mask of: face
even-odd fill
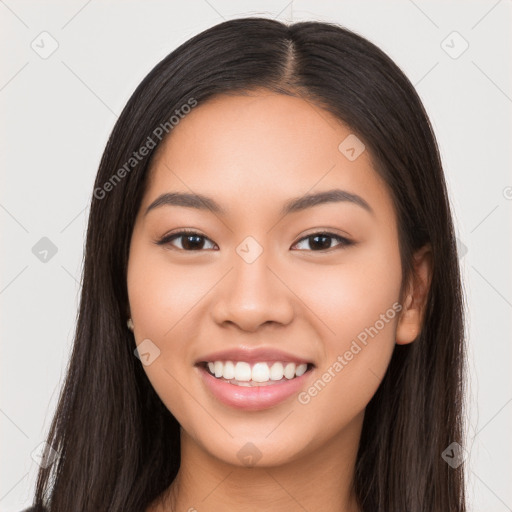
[[[253,92],[249,95],[218,96],[196,107],[175,126],[153,161],[148,183],[132,234],[128,270],[128,292],[135,339],[145,355],[144,369],[158,396],[180,423],[183,433],[206,453],[230,464],[242,465],[244,453],[253,450],[261,464],[277,465],[308,455],[344,436],[355,424],[360,428],[364,411],[384,375],[395,344],[402,276],[395,211],[388,189],[373,168],[369,153],[344,124],[323,109],[302,99],[266,92]],[[308,371],[299,377],[273,381],[272,386],[238,386],[210,375],[198,362],[219,360],[244,361],[258,349],[265,349],[249,365],[239,365],[239,378],[249,366],[252,379],[256,361],[267,362],[270,370],[280,360],[293,372],[292,360],[308,362]],[[180,193],[205,195],[219,207],[218,211],[205,199],[195,206],[189,201],[156,200],[164,194]],[[341,191],[337,196],[297,203],[293,208],[284,209],[297,199],[333,190]],[[234,355],[212,355],[227,350],[235,350]]]

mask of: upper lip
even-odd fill
[[[299,364],[306,364],[308,363],[313,365],[312,361],[303,358],[299,356],[270,347],[260,347],[251,349],[244,347],[239,347],[210,353],[200,357],[196,360],[195,364],[206,362],[223,361],[242,361],[250,363],[261,361],[269,361],[292,362]]]

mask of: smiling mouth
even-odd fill
[[[285,383],[300,377],[314,368],[314,364],[310,363],[297,364],[292,362],[266,361],[257,362],[252,364],[242,361],[213,361],[209,362],[203,361],[196,366],[204,368],[207,373],[220,381],[226,382],[237,386],[248,387],[260,387],[278,385]]]

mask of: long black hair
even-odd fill
[[[91,200],[78,318],[72,353],[60,397],[46,442],[60,454],[53,464],[39,470],[34,506],[56,512],[106,510],[113,512],[142,511],[174,481],[180,465],[180,425],[159,399],[135,355],[135,339],[126,326],[129,310],[127,287],[127,266],[132,229],[144,193],[152,156],[172,127],[170,119],[220,93],[243,92],[261,88],[299,97],[334,114],[357,134],[372,155],[374,167],[389,187],[396,208],[404,286],[411,274],[413,252],[428,243],[432,249],[433,272],[421,334],[412,344],[396,346],[386,374],[366,410],[355,470],[355,489],[364,512],[400,512],[465,511],[463,465],[453,469],[440,455],[453,441],[463,445],[464,305],[452,218],[438,147],[429,119],[413,86],[396,64],[382,51],[366,39],[334,23],[309,21],[286,24],[274,20],[252,17],[223,22],[191,38],[157,64],[133,93],[112,131],[100,163]],[[139,150],[146,146],[144,158]]]

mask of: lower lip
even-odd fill
[[[216,398],[223,403],[232,407],[245,410],[260,410],[272,407],[282,402],[291,396],[299,392],[304,386],[306,381],[312,372],[312,369],[307,371],[301,376],[289,380],[285,378],[275,384],[263,386],[238,386],[217,378],[212,375],[202,366],[197,367],[203,381],[207,387]]]

